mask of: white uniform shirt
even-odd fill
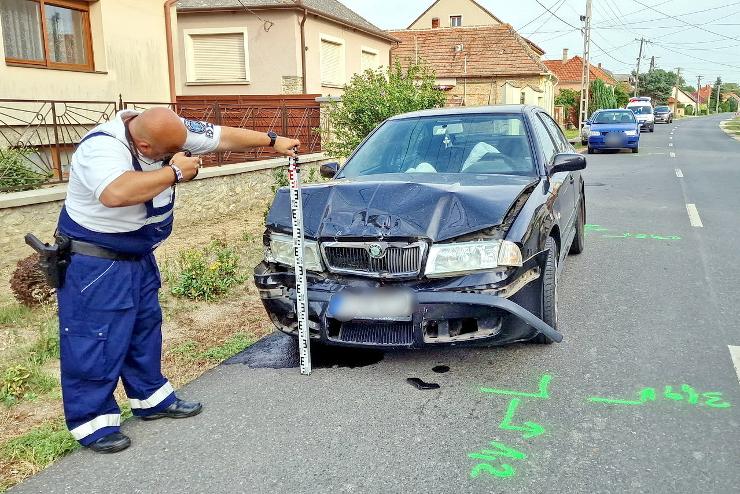
[[[65,206],[68,214],[76,222],[89,230],[105,233],[117,233],[135,231],[146,224],[146,208],[144,204],[114,208],[105,207],[99,199],[103,191],[108,185],[125,172],[134,170],[129,145],[127,141],[123,119],[138,112],[124,109],[112,120],[95,128],[92,132],[104,132],[114,137],[96,136],[87,140],[78,147],[72,158]],[[206,154],[215,151],[220,141],[221,127],[208,123],[182,119],[188,131],[184,149],[195,155]],[[153,199],[154,208],[166,206],[171,200],[172,189],[168,188]],[[135,152],[143,171],[157,170],[163,166],[161,162],[152,163]]]

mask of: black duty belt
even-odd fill
[[[89,243],[75,240],[71,240],[71,252],[84,255],[112,260],[133,261],[140,261],[145,255],[140,255],[117,252]]]

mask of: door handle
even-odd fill
[[[574,177],[571,175],[569,178],[569,181],[572,185],[574,182]]]

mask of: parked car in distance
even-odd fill
[[[650,132],[654,132],[654,128],[655,124],[653,108],[652,106],[650,97],[634,97],[629,100],[626,108],[632,110],[636,117],[641,129],[647,130]]]
[[[672,123],[673,119],[673,113],[669,106],[657,106],[654,110],[654,119],[655,123],[663,122],[664,123]]]
[[[588,153],[591,154],[597,150],[610,149],[619,149],[626,148],[631,149],[633,153],[639,153],[640,126],[633,112],[628,109],[614,109],[610,110],[600,110],[594,113],[590,121],[590,132],[588,142]]]
[[[586,157],[575,152],[555,121],[539,107],[518,105],[437,109],[397,115],[381,123],[358,147],[340,169],[337,163],[322,164],[321,175],[332,180],[302,188],[305,265],[307,272],[308,326],[310,338],[331,345],[384,348],[413,348],[450,345],[499,345],[528,340],[544,344],[562,339],[558,328],[558,278],[568,254],[583,251],[586,215],[585,186],[580,170],[586,167]],[[254,268],[254,280],[268,315],[280,331],[296,336],[297,326],[290,190],[285,186],[277,192],[266,220],[264,261]]]

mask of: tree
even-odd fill
[[[571,114],[577,114],[579,110],[579,101],[580,91],[569,89],[561,89],[558,95],[555,99],[555,105],[563,106],[565,110],[565,118],[567,121]]]
[[[589,115],[598,109],[606,109],[617,108],[617,102],[613,88],[608,86],[601,79],[597,79],[590,83],[590,92]]]
[[[333,103],[328,111],[329,129],[324,132],[324,137],[329,141],[324,148],[330,155],[336,157],[347,157],[375,127],[389,117],[402,113],[443,106],[446,100],[446,95],[435,87],[435,75],[425,63],[412,64],[405,71],[397,60],[395,65],[386,69],[367,70],[361,74],[356,74],[345,87],[341,102]]]
[[[616,100],[616,107],[621,108],[626,107],[627,103],[629,102],[631,86],[625,82],[620,82],[614,89],[614,93]]]
[[[671,95],[672,89],[676,82],[678,76],[673,72],[667,71],[657,68],[647,73],[640,74],[639,79],[639,96],[650,96],[656,102],[665,102]]]
[[[717,88],[721,88],[722,84],[721,77],[718,76],[712,89],[709,100],[708,104],[708,108],[710,112],[714,112],[717,107],[717,102],[718,94]]]

